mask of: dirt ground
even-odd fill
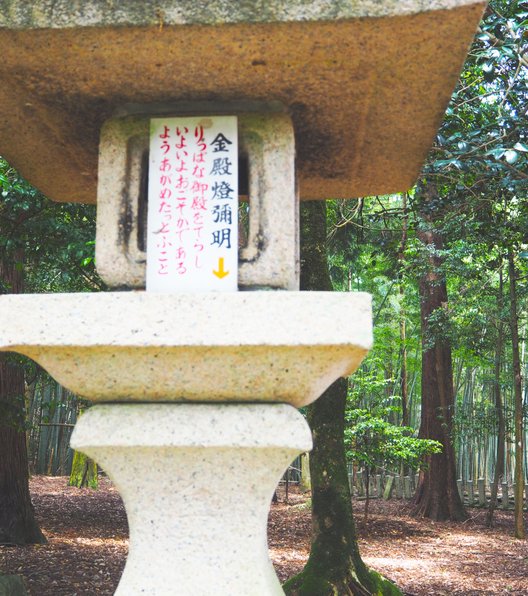
[[[361,523],[363,502],[353,502],[359,526],[361,552],[366,563],[396,582],[405,593],[414,596],[528,594],[528,542],[513,539],[513,512],[498,512],[495,527],[490,530],[484,526],[485,512],[472,508],[470,520],[462,524],[440,523],[413,519],[409,514],[409,506],[406,502],[374,500],[371,504],[371,516],[366,527]],[[47,546],[0,547],[0,571],[22,575],[31,596],[74,596],[111,595],[117,586],[127,554],[127,520],[119,495],[108,479],[102,477],[100,490],[80,490],[68,487],[66,478],[36,477],[30,482],[37,517],[48,540]],[[284,503],[284,491],[279,491],[279,503],[272,505],[269,521],[269,540],[270,554],[281,582],[303,569],[309,552],[311,521],[309,507],[305,506],[306,496],[292,489],[288,503]]]

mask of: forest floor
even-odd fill
[[[498,511],[494,529],[485,528],[485,511],[471,508],[469,521],[461,524],[433,522],[411,518],[409,504],[400,500],[372,500],[367,526],[362,522],[364,501],[353,501],[360,537],[360,549],[366,563],[397,583],[406,594],[418,596],[515,594],[528,596],[528,542],[513,539],[513,513]],[[102,477],[100,490],[70,488],[65,477],[36,477],[31,480],[31,490],[38,519],[48,540],[48,545],[20,547],[0,547],[0,572],[23,575],[30,596],[74,596],[113,595],[122,572],[127,552],[127,521],[120,497],[108,479]],[[272,505],[269,521],[269,540],[270,554],[280,580],[284,581],[302,569],[309,553],[311,522],[307,497],[292,487],[286,504],[283,488],[279,492],[279,503]]]

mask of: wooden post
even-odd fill
[[[506,510],[507,509],[508,509],[509,504],[508,485],[507,483],[503,483],[501,484],[502,492],[502,509]]]
[[[379,498],[383,497],[382,496],[382,478],[380,474],[377,474],[375,477],[376,491],[376,496]]]
[[[362,471],[358,471],[356,476],[357,482],[356,480],[357,492],[358,497],[362,497],[364,494],[363,473]]]
[[[396,498],[401,499],[403,496],[402,478],[398,475],[397,474],[394,478],[395,487],[396,493]]]
[[[467,484],[468,490],[468,505],[473,507],[474,503],[474,485],[473,480],[468,480]]]
[[[370,496],[374,495],[375,491],[375,479],[374,475],[370,474],[369,477],[369,494]]]
[[[403,480],[403,484],[404,494],[405,499],[412,499],[411,480],[410,476],[405,476]]]
[[[349,462],[348,464],[347,462],[347,470],[348,482],[351,496],[353,496],[354,488],[353,464]]]
[[[386,482],[383,497],[385,500],[389,500],[391,498],[394,485],[394,480],[395,480],[394,476],[391,475],[386,477]]]
[[[485,506],[486,504],[485,483],[485,479],[483,478],[479,478],[478,481],[478,495],[479,505],[481,506]]]
[[[463,481],[462,479],[458,479],[457,482],[457,486],[461,500],[464,501],[464,490]]]

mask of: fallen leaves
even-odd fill
[[[405,501],[395,499],[391,501],[373,500],[370,506],[371,516],[366,528],[359,522],[360,549],[366,563],[396,582],[405,592],[414,596],[487,596],[503,594],[528,596],[528,548],[526,542],[513,539],[513,517],[511,512],[496,511],[496,526],[492,530],[484,527],[484,517],[479,510],[471,510],[474,516],[464,524],[432,522],[411,517]],[[126,516],[119,494],[107,478],[101,478],[101,488],[97,491],[67,487],[67,478],[38,477],[31,479],[31,489],[37,516],[48,541],[47,545],[16,547],[0,547],[0,569],[5,573],[22,575],[31,596],[72,596],[113,595],[120,578],[128,551],[128,532]],[[311,534],[311,517],[309,508],[303,506],[307,498],[294,488],[290,487],[289,504],[283,503],[283,495],[279,490],[279,503],[272,505],[268,527],[270,556],[281,582],[302,570],[308,558]],[[356,517],[361,520],[364,502],[354,502]]]

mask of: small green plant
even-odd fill
[[[347,426],[345,430],[345,441],[347,452],[347,458],[357,463],[363,467],[366,473],[366,489],[365,520],[368,516],[369,494],[369,476],[377,468],[387,469],[402,466],[418,469],[424,465],[425,455],[441,452],[442,448],[441,444],[435,440],[421,439],[414,436],[414,430],[409,427],[394,425],[369,411],[362,409],[354,409],[347,412]]]

